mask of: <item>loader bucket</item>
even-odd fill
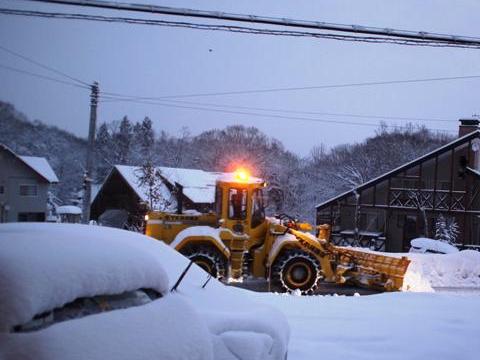
[[[335,251],[338,257],[338,268],[342,274],[337,274],[342,276],[347,280],[363,286],[389,291],[397,291],[401,289],[406,271],[410,262],[409,258],[403,257],[398,257],[388,256],[381,254],[376,254],[371,252],[337,247]]]

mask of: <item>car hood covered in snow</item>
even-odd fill
[[[24,224],[0,224],[0,341],[0,358],[15,359],[221,359],[229,360],[284,359],[287,351],[290,330],[285,316],[273,307],[254,300],[243,290],[226,286],[212,278],[204,288],[208,275],[196,265],[192,266],[176,292],[168,293],[169,283],[174,283],[190,261],[161,242],[140,234],[111,228],[68,224]],[[62,306],[80,297],[89,297],[101,294],[116,294],[141,288],[154,289],[164,296],[145,305],[105,312],[57,323],[43,329],[26,333],[10,333],[12,327],[30,320],[33,316]]]
[[[61,306],[78,298],[109,294],[116,294],[141,288],[150,288],[162,293],[168,292],[168,278],[158,258],[141,244],[150,242],[148,238],[139,237],[136,242],[131,240],[129,233],[113,229],[80,225],[34,223],[30,224],[0,224],[0,262],[2,271],[0,273],[0,331],[5,331],[12,327],[29,321],[34,316]]]

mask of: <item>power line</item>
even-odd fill
[[[132,99],[118,98],[114,100],[134,103],[160,106],[193,110],[198,110],[212,112],[225,113],[239,115],[245,115],[265,118],[266,117],[270,118],[305,121],[336,124],[361,126],[380,127],[380,123],[362,123],[345,121],[314,118],[299,117],[293,116],[287,116],[275,114],[263,114],[252,112],[227,110],[221,109],[215,109],[195,106],[179,105],[173,104],[166,102],[158,101],[138,100]],[[440,129],[428,129],[430,130],[440,132],[453,132],[452,130]],[[403,129],[408,128],[404,126],[389,125],[388,127]],[[106,98],[109,100],[115,99],[113,98]],[[102,103],[108,102],[105,99]]]
[[[58,79],[44,75],[16,68],[6,65],[0,64],[0,68],[19,73],[46,80],[62,84],[81,88],[86,89],[91,89],[89,88],[91,87],[82,85],[72,82],[70,82]]]
[[[235,33],[298,37],[307,37],[355,42],[380,43],[416,46],[441,47],[471,48],[476,49],[480,48],[480,45],[451,43],[426,40],[404,39],[399,39],[394,37],[382,36],[372,36],[348,35],[329,33],[319,33],[302,31],[278,30],[238,26],[202,24],[187,22],[131,18],[95,15],[45,12],[39,11],[21,10],[0,8],[0,14],[61,19],[97,21],[101,22],[133,24],[140,25],[152,25],[170,27],[179,27],[200,30],[226,31]]]
[[[0,46],[0,50],[2,50],[16,57],[20,58],[24,60],[40,67],[47,70],[55,73],[69,79],[86,86],[90,86],[88,83],[78,79],[63,72],[46,65],[41,63],[26,56],[9,49],[1,45]]]
[[[373,119],[393,120],[410,121],[440,122],[454,123],[454,120],[448,119],[413,117],[388,116],[384,115],[361,114],[345,113],[322,112],[312,111],[302,111],[287,109],[243,106],[197,102],[177,100],[165,100],[162,102],[171,103],[177,103],[191,105],[237,109],[260,111],[265,111],[282,113],[293,114],[316,115],[340,117],[364,118]],[[104,102],[109,102],[122,101],[122,98],[106,97]]]
[[[251,24],[274,25],[274,26],[310,29],[318,31],[332,31],[344,33],[365,34],[372,36],[379,36],[402,39],[442,43],[449,45],[453,44],[462,45],[469,45],[480,46],[480,38],[433,33],[422,31],[416,31],[400,30],[388,28],[381,28],[368,26],[350,25],[321,22],[269,17],[253,15],[238,14],[215,11],[204,11],[200,10],[175,8],[148,4],[142,4],[122,3],[110,1],[88,0],[30,0],[30,1],[106,9],[155,14],[216,20],[239,22],[245,22]]]
[[[384,81],[362,82],[352,83],[334,84],[310,86],[261,89],[256,89],[233,91],[199,93],[172,95],[153,97],[142,97],[120,94],[119,93],[105,92],[103,94],[122,97],[133,98],[143,100],[160,100],[210,96],[237,95],[247,94],[263,93],[306,90],[327,89],[338,88],[359,87],[368,86],[387,85],[413,83],[444,81],[457,80],[476,79],[480,78],[480,75],[470,75],[466,76],[442,77],[417,79],[395,80]]]

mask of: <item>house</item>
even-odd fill
[[[317,224],[328,223],[332,226],[334,244],[364,246],[392,252],[405,251],[409,249],[411,240],[422,235],[434,236],[436,222],[441,214],[457,225],[459,232],[456,242],[463,248],[480,248],[480,137],[479,120],[473,119],[460,119],[459,138],[431,152],[316,206]]]
[[[115,165],[92,200],[91,211],[91,218],[96,221],[106,210],[125,210],[130,216],[129,222],[135,222],[141,219],[150,207],[149,200],[149,189],[145,186],[141,186],[139,182],[139,175],[140,167]],[[158,167],[162,181],[161,188],[161,199],[154,207],[160,210],[177,211],[177,198],[180,187],[182,191],[182,207],[186,210],[195,210],[201,212],[207,212],[213,209],[213,205],[215,201],[215,187],[216,179],[222,173],[208,172],[202,170],[162,167]]]
[[[47,207],[49,187],[53,184],[58,183],[58,178],[46,159],[42,157],[24,156],[20,156],[4,145],[0,144],[0,223],[4,222],[29,221],[45,221],[47,217],[48,211]]]

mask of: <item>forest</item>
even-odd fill
[[[170,134],[160,129],[155,129],[151,118],[131,119],[126,116],[121,119],[99,124],[96,141],[95,182],[101,183],[112,167],[116,164],[141,166],[149,158],[157,166],[192,168],[210,171],[231,171],[237,166],[243,166],[249,169],[253,175],[264,178],[269,184],[267,196],[268,212],[272,214],[282,212],[307,221],[314,221],[315,205],[319,203],[426,153],[452,140],[451,136],[431,131],[421,126],[410,124],[402,128],[390,128],[385,124],[380,124],[374,135],[358,143],[344,144],[327,149],[321,142],[311,150],[308,156],[302,157],[286,149],[280,141],[263,133],[256,128],[239,125],[205,131],[197,135],[191,135],[188,128],[183,128],[180,134]],[[61,181],[53,190],[58,201],[67,204],[76,199],[82,188],[86,150],[86,140],[37,120],[31,121],[11,104],[0,102],[0,141],[19,154],[46,157]]]

